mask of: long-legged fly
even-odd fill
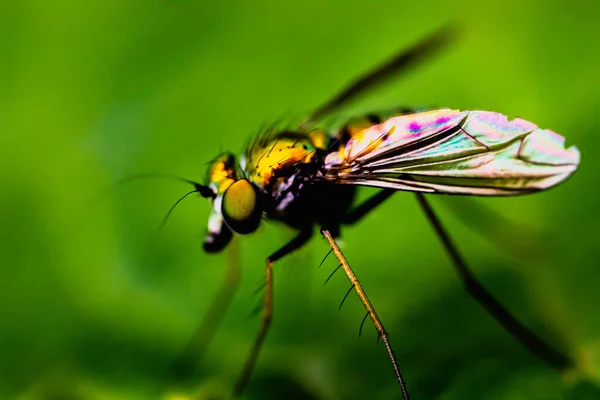
[[[233,398],[241,396],[251,376],[273,316],[273,264],[307,243],[318,227],[364,306],[386,349],[403,398],[408,400],[409,393],[384,325],[336,242],[344,226],[356,223],[397,191],[413,192],[450,258],[467,290],[509,332],[528,349],[546,363],[561,369],[572,364],[572,360],[554,348],[518,321],[480,284],[468,267],[427,200],[429,194],[488,196],[512,196],[533,193],[551,188],[567,179],[578,167],[580,155],[576,147],[565,148],[562,136],[522,119],[510,119],[496,112],[440,109],[423,112],[399,112],[386,115],[373,114],[353,119],[336,129],[325,130],[319,126],[319,121],[357,97],[434,52],[447,42],[451,32],[442,30],[407,50],[401,52],[389,62],[357,80],[314,111],[294,129],[268,129],[257,137],[240,156],[228,153],[218,156],[211,164],[205,183],[184,180],[195,188],[192,192],[208,199],[212,207],[203,247],[206,252],[223,252],[234,235],[252,234],[264,219],[280,221],[298,232],[293,239],[265,258],[265,292],[261,327],[233,389]],[[379,192],[361,204],[353,204],[357,186],[381,188]]]

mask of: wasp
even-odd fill
[[[387,351],[403,400],[409,400],[409,392],[384,325],[336,241],[344,226],[356,223],[397,191],[413,192],[450,258],[468,292],[522,344],[546,363],[562,369],[574,362],[567,356],[558,351],[512,316],[476,279],[427,200],[426,195],[512,196],[528,194],[552,188],[570,177],[578,167],[581,155],[576,147],[565,147],[563,136],[520,118],[510,120],[500,113],[487,111],[463,111],[445,108],[420,112],[402,112],[369,115],[353,119],[335,129],[325,130],[318,125],[323,118],[444,46],[453,34],[447,29],[443,29],[399,54],[387,63],[358,79],[315,110],[294,129],[268,129],[252,141],[240,156],[225,152],[213,160],[204,183],[186,180],[201,196],[209,200],[211,208],[203,250],[211,253],[223,251],[234,236],[254,233],[265,219],[279,221],[298,232],[290,241],[266,257],[264,297],[261,326],[233,390],[233,397],[240,397],[248,383],[273,318],[273,264],[308,243],[318,227],[361,301]],[[356,189],[361,186],[380,188],[379,192],[361,204],[354,203]]]

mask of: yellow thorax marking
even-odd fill
[[[291,166],[297,163],[307,163],[311,161],[314,156],[314,145],[308,138],[303,140],[283,138],[267,145],[254,152],[251,159],[250,172],[250,179],[259,185],[264,186],[268,184],[273,176],[274,171]]]

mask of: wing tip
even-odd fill
[[[553,165],[570,165],[574,166],[574,171],[579,166],[581,155],[579,149],[574,144],[569,147],[565,147],[565,138],[556,132],[546,129],[538,129],[525,137],[519,153],[519,158],[530,162]]]

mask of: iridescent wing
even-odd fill
[[[580,156],[576,147],[565,148],[563,137],[551,131],[538,128],[535,124],[518,118],[510,121],[504,115],[494,112],[441,109],[422,113],[394,117],[363,130],[352,137],[342,149],[326,157],[322,179],[339,184],[350,184],[419,192],[493,196],[522,194],[542,190],[556,185],[571,175],[578,167]]]

